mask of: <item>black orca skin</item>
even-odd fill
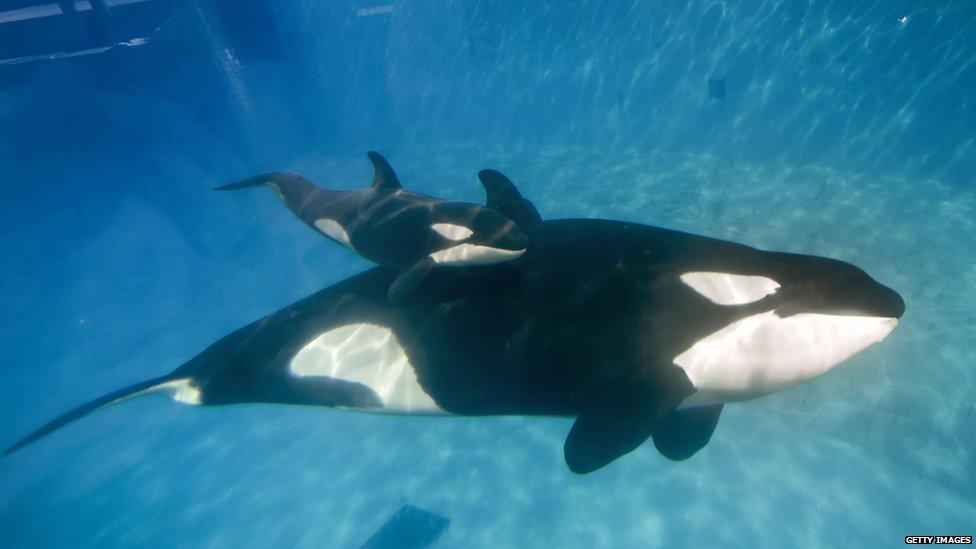
[[[681,401],[696,391],[683,370],[673,363],[674,357],[710,332],[762,310],[795,315],[796,309],[899,318],[905,309],[901,297],[850,264],[818,257],[762,251],[740,244],[639,224],[604,220],[570,219],[545,221],[535,227],[527,253],[513,262],[477,268],[434,270],[405,301],[391,304],[386,292],[398,271],[379,266],[343,281],[227,335],[160,380],[189,379],[198,388],[203,406],[255,402],[371,409],[379,399],[369,387],[351,381],[294,377],[288,365],[299,350],[321,333],[349,324],[369,324],[390,328],[402,346],[424,391],[447,413],[464,416],[495,415],[579,416],[566,442],[566,461],[573,471],[587,474],[637,447],[650,436],[665,457],[685,460],[706,444],[717,422],[722,405],[676,410]],[[770,276],[781,284],[780,291],[749,304],[723,307],[702,297],[679,279],[681,272],[716,271]],[[84,406],[51,422],[9,449],[9,453],[95,408]]]
[[[524,252],[529,240],[524,231],[529,231],[539,220],[538,213],[505,176],[492,170],[483,170],[479,175],[488,196],[487,205],[446,201],[404,190],[392,167],[378,152],[371,151],[367,154],[374,167],[373,186],[355,191],[338,191],[321,188],[298,174],[276,172],[263,174],[216,188],[221,191],[234,190],[266,185],[274,189],[286,207],[306,224],[362,256],[380,265],[400,269],[400,275],[392,281],[388,295],[395,303],[406,297],[437,266],[487,265],[511,260]]]

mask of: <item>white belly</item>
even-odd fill
[[[807,313],[781,318],[769,311],[741,319],[709,335],[675,357],[674,363],[683,368],[697,391],[682,403],[681,407],[711,404],[756,398],[813,379],[865,348],[881,341],[898,325],[895,318],[832,315]]]

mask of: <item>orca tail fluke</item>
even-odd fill
[[[71,410],[57,417],[31,433],[3,451],[2,456],[8,455],[36,441],[70,423],[94,411],[136,396],[164,388],[176,380],[168,376],[163,376],[129,386],[100,397]]]

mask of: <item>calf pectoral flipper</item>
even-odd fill
[[[399,303],[415,289],[426,277],[435,266],[435,261],[428,256],[421,260],[403,269],[393,281],[388,290],[388,298],[391,303]]]

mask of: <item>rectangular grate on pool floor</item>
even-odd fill
[[[410,505],[404,505],[362,545],[362,549],[416,549],[427,547],[439,538],[450,524],[450,520]]]

